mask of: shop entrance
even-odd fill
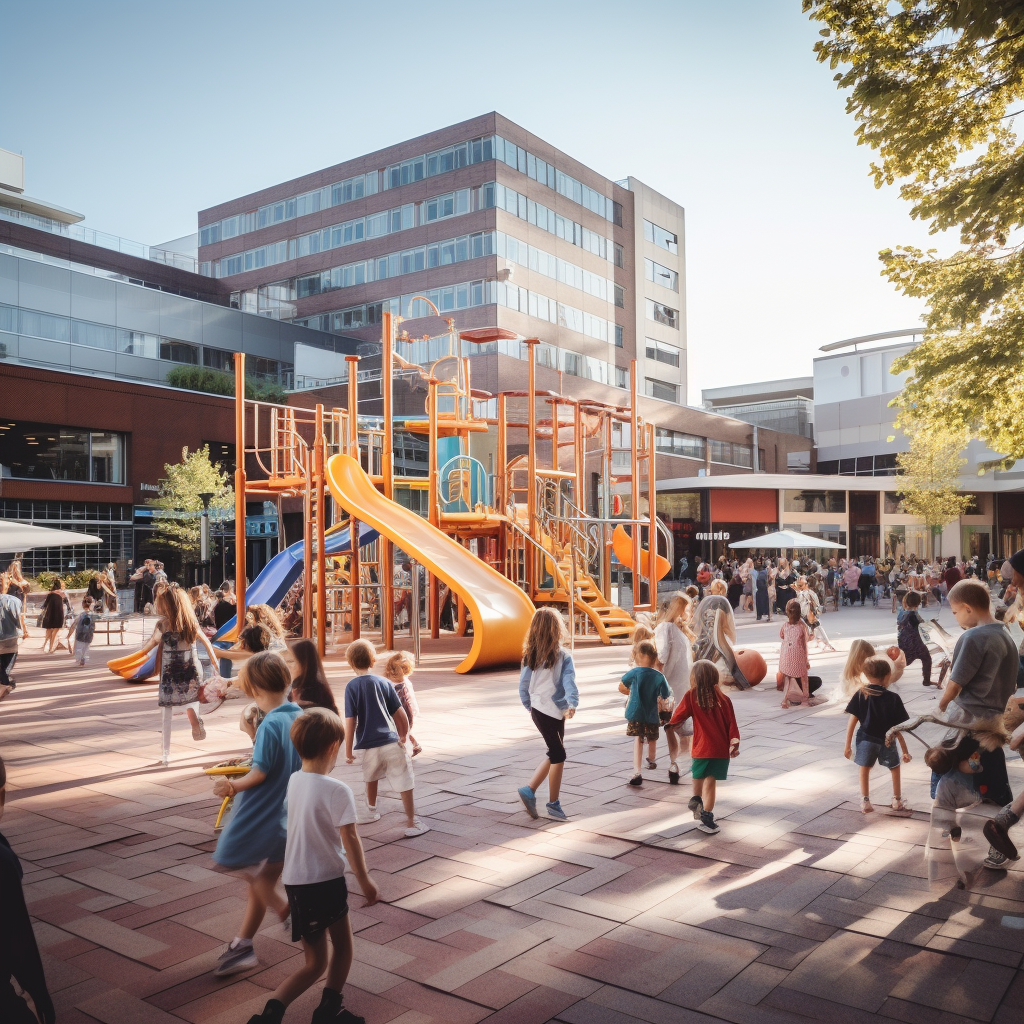
[[[849,491],[850,554],[852,558],[870,557],[877,558],[880,554],[880,525],[879,492]]]

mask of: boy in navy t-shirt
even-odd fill
[[[376,650],[367,640],[356,640],[347,648],[346,658],[355,675],[346,686],[344,698],[346,761],[351,765],[355,760],[353,748],[362,751],[362,768],[369,814],[368,822],[381,819],[376,806],[379,779],[387,777],[394,789],[399,792],[407,818],[406,837],[420,836],[430,829],[415,814],[413,769],[404,747],[410,722],[391,681],[370,673],[376,660]]]

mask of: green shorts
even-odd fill
[[[691,776],[695,779],[710,777],[720,781],[726,780],[730,758],[694,758],[691,763]]]

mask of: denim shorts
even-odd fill
[[[890,747],[873,737],[867,736],[858,730],[856,737],[854,763],[863,767],[873,767],[877,763],[890,770],[899,766],[901,759],[901,750],[895,739]]]

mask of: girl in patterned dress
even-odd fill
[[[788,601],[785,608],[788,621],[780,629],[781,644],[779,670],[784,677],[782,707],[789,708],[792,703],[812,705],[819,702],[810,696],[809,687],[809,663],[807,645],[810,633],[807,627],[802,620],[800,602],[794,598]]]

